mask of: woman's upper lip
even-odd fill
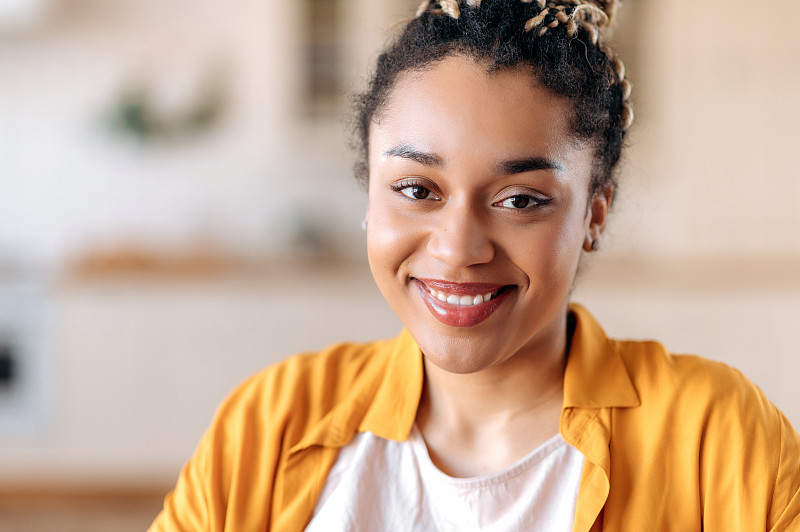
[[[466,283],[456,282],[438,279],[415,278],[419,281],[422,282],[425,286],[438,292],[444,292],[457,295],[473,295],[482,294],[495,291],[507,285],[492,283],[470,282]]]

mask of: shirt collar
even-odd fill
[[[360,369],[360,378],[342,401],[310,429],[297,444],[290,449],[292,453],[314,446],[341,447],[349,443],[355,432],[370,432],[385,439],[400,441],[407,440],[414,422],[420,399],[424,378],[422,355],[420,349],[408,331],[404,330],[394,339],[373,344],[372,362]],[[336,378],[333,374],[327,378]]]
[[[424,379],[423,359],[421,351],[416,342],[406,329],[395,339],[396,345],[388,364],[386,373],[372,404],[361,423],[358,430],[362,432],[366,431],[385,439],[404,441],[408,438],[416,416],[422,391]]]
[[[619,352],[617,342],[608,338],[602,328],[589,312],[582,305],[571,303],[569,309],[576,322],[565,371],[563,408],[577,407],[590,408],[615,407],[635,407],[640,405],[640,400]],[[394,340],[395,346],[388,362],[386,374],[365,417],[359,427],[358,431],[368,431],[380,437],[401,441],[407,439],[416,416],[424,379],[424,373],[421,350],[409,332],[405,330]]]
[[[373,367],[375,379],[365,378],[367,385],[354,388],[349,400],[343,402],[320,421],[292,450],[298,450],[315,445],[338,447],[346,445],[356,431],[369,432],[382,438],[398,441],[407,440],[414,422],[419,404],[424,380],[423,358],[420,348],[406,329],[399,336],[387,342],[385,349],[377,349],[373,356],[387,356],[386,361]],[[565,371],[563,408],[635,407],[640,405],[640,400],[621,358],[615,341],[609,339],[588,311],[578,304],[570,304],[570,312],[577,318]]]
[[[619,352],[617,342],[608,338],[600,326],[586,309],[580,305],[572,303],[569,310],[576,317],[576,325],[571,344],[564,377],[564,393],[563,408],[577,407],[590,408],[615,407],[635,407],[640,405],[640,400]]]

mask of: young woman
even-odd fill
[[[251,378],[225,402],[152,527],[153,531],[226,530],[230,531],[535,530],[800,530],[800,438],[782,414],[742,375],[723,365],[694,357],[674,356],[658,343],[609,340],[587,311],[568,300],[581,255],[598,250],[615,188],[614,172],[632,116],[624,68],[602,39],[617,1],[551,0],[443,0],[424,2],[401,36],[378,60],[375,76],[358,106],[362,150],[358,173],[368,184],[367,235],[369,262],[379,288],[406,327],[394,340],[363,344],[339,344],[319,353],[292,358]]]

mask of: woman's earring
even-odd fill
[[[366,231],[367,229],[367,220],[365,219],[364,218],[361,222],[361,227],[362,231]]]
[[[591,250],[594,252],[598,251],[600,248],[600,244],[599,239],[593,239],[591,243]]]

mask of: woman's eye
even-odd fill
[[[511,209],[520,210],[548,203],[551,200],[544,198],[540,198],[524,194],[517,194],[509,197],[495,204],[498,206]]]
[[[427,187],[417,184],[398,183],[392,187],[394,190],[401,193],[408,198],[416,200],[437,199],[434,193]]]
[[[400,191],[408,197],[413,199],[417,199],[421,200],[426,199],[430,196],[430,190],[424,187],[420,186],[407,186]]]

